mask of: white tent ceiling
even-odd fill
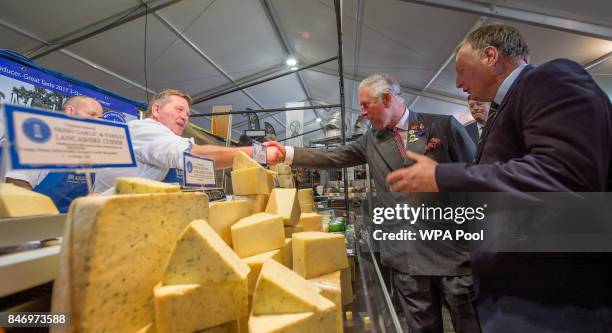
[[[151,93],[169,87],[182,89],[196,97],[203,97],[248,81],[289,71],[284,62],[290,54],[303,66],[336,56],[338,51],[334,0],[82,0],[6,0],[0,13],[0,48],[7,48],[35,58],[37,63],[89,82],[137,101],[146,101],[145,85]],[[524,34],[531,49],[531,63],[538,64],[560,56],[582,63],[612,97],[612,1],[606,0],[489,0],[343,0],[343,54],[347,119],[352,125],[358,113],[357,86],[359,80],[374,72],[390,72],[401,82],[407,102],[416,111],[455,115],[462,123],[472,120],[465,106],[465,94],[455,88],[453,49],[476,24],[502,22],[516,26]],[[310,100],[316,104],[339,104],[338,63],[335,61],[194,105],[193,113],[210,112],[213,105],[231,104],[235,110],[283,107],[286,102]],[[148,15],[140,17],[39,57],[46,43],[56,46],[144,11],[144,3],[148,3]],[[284,137],[285,113],[260,114],[260,120],[271,122],[280,138]],[[306,131],[321,128],[315,117],[328,118],[330,110],[305,111]],[[235,137],[247,128],[246,117],[239,115],[233,120]],[[191,121],[205,128],[209,127],[209,118],[195,117]],[[306,135],[305,141],[322,137],[322,131]],[[154,7],[172,3],[152,13]],[[145,48],[145,23],[147,31]],[[145,76],[145,51],[147,67]]]

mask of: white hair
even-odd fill
[[[376,73],[369,76],[360,82],[359,88],[366,86],[370,88],[370,97],[382,98],[383,93],[388,92],[393,95],[400,96],[401,98],[401,88],[398,81],[394,77],[389,74],[380,74]]]

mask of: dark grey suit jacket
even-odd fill
[[[292,165],[300,167],[318,168],[347,167],[368,163],[377,192],[391,192],[385,178],[390,172],[412,164],[405,158],[400,155],[390,130],[386,129],[379,130],[371,129],[356,141],[344,146],[328,150],[322,149],[315,149],[295,148],[295,152]],[[465,130],[453,116],[419,113],[410,110],[409,117],[409,127],[414,124],[419,125],[423,123],[426,127],[426,134],[415,142],[406,142],[406,149],[423,154],[439,162],[472,162],[475,151],[475,146]],[[446,276],[470,274],[469,261],[469,254],[461,247],[449,247],[447,243],[440,248],[422,245],[402,250],[383,248],[392,244],[417,244],[413,242],[381,242],[381,258],[384,264],[397,270],[415,275],[437,275]],[[441,143],[439,147],[431,151],[426,151],[426,144],[433,138],[439,138]],[[392,206],[394,202],[386,202],[385,205]],[[400,255],[409,252],[413,255]]]
[[[464,126],[465,129],[468,134],[476,146],[478,146],[479,138],[479,133],[478,126],[476,121],[473,121]]]

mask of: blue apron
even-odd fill
[[[86,196],[88,194],[86,178],[86,174],[71,172],[50,172],[39,185],[34,188],[34,191],[49,196],[62,214],[67,212],[71,202],[78,197]],[[94,181],[94,177],[92,174],[92,184]]]
[[[181,185],[183,184],[183,169],[171,168],[170,168],[166,176],[162,181],[162,182],[167,183],[177,183]]]

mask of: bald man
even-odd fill
[[[67,212],[71,202],[78,197],[87,195],[88,193],[85,175],[73,172],[26,171],[6,173],[6,182],[44,194],[51,198],[62,213]],[[99,102],[90,97],[78,95],[70,98],[63,104],[63,110],[66,114],[77,117],[90,118],[100,118],[103,113],[103,109]]]

